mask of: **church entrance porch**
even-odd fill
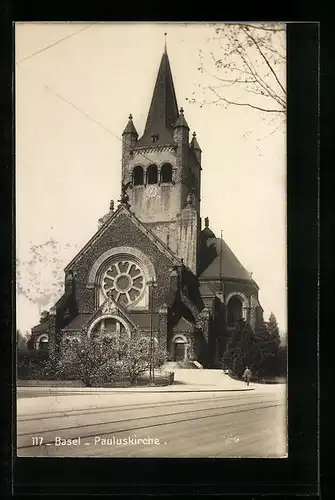
[[[173,355],[173,361],[178,362],[186,361],[187,359],[187,339],[183,336],[185,335],[178,335],[176,336],[175,336],[172,343]]]
[[[180,342],[181,343],[176,342],[178,343],[175,343],[175,348],[174,361],[184,361],[185,355],[185,344]]]

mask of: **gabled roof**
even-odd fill
[[[184,317],[181,317],[177,323],[173,328],[174,333],[175,332],[185,331],[193,331],[194,327],[194,325]]]
[[[150,328],[150,315],[147,310],[143,313],[134,311],[130,311],[131,317],[133,321],[139,329],[143,328],[149,330]],[[152,316],[152,325],[155,329],[159,327],[159,314],[155,313]]]
[[[48,319],[44,321],[35,326],[31,328],[32,333],[47,332],[49,331],[49,319]]]
[[[172,138],[173,127],[177,120],[179,114],[171,70],[168,56],[165,51],[162,56],[154,89],[150,107],[143,135],[139,140],[137,146],[168,144],[173,142]],[[154,143],[152,143],[151,135],[159,135],[158,140]]]
[[[199,279],[206,278],[220,279],[220,269],[222,278],[228,278],[247,281],[257,286],[250,274],[242,265],[223,239],[215,238],[216,256],[201,273]],[[221,261],[221,267],[220,264],[220,259]]]
[[[72,321],[63,328],[62,327],[61,331],[72,330],[76,330],[80,329],[86,325],[90,320],[92,315],[90,314],[78,314]]]
[[[176,256],[159,237],[139,220],[125,205],[121,204],[111,217],[101,226],[93,236],[87,243],[65,268],[65,273],[72,268],[83,254],[97,241],[116,220],[121,214],[126,214],[129,219],[135,224],[137,228],[141,230],[175,265],[180,265],[180,260]]]

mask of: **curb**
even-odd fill
[[[102,390],[99,388],[92,392],[92,388],[70,388],[74,390],[71,391],[71,395],[76,394],[98,394],[121,393],[119,392],[128,393],[179,393],[202,392],[210,393],[217,392],[239,392],[252,391],[256,388],[226,389],[220,389],[216,388],[210,389],[190,389],[176,390],[170,389],[164,390],[151,388],[153,389],[142,388],[134,389],[114,388]],[[18,388],[18,391],[25,392],[32,389],[38,393],[42,393],[49,392],[48,396],[52,396],[54,394],[59,395],[59,392],[66,393],[62,388],[42,388],[45,389],[40,391],[41,387],[37,386],[35,387],[32,386],[28,387],[24,387]]]

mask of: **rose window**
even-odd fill
[[[144,290],[144,275],[140,266],[133,261],[127,259],[127,260],[118,261],[111,264],[111,265],[103,276],[102,285],[103,291],[106,297],[111,297],[115,300],[127,306],[139,300],[143,294]]]

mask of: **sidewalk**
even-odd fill
[[[250,386],[248,387],[244,385],[238,388],[228,388],[215,385],[202,385],[180,384],[172,384],[174,385],[162,386],[155,386],[116,388],[111,387],[107,388],[96,387],[57,387],[39,386],[17,387],[17,392],[20,393],[28,392],[32,390],[35,392],[47,393],[51,395],[54,393],[66,393],[68,392],[72,394],[81,393],[85,394],[92,393],[96,394],[101,393],[106,394],[116,392],[138,393],[143,392],[148,392],[150,393],[157,392],[223,392],[250,391],[255,389]]]
[[[252,383],[248,386],[242,381],[236,380],[223,373],[222,370],[201,370],[175,369],[175,384],[164,386],[138,386],[118,388],[116,387],[98,387],[50,386],[39,385],[21,386],[16,387],[18,395],[26,393],[33,392],[36,394],[51,395],[86,394],[94,394],[125,393],[177,393],[200,392],[212,393],[215,392],[234,392],[270,389],[268,384],[262,384]],[[280,387],[283,384],[275,384]],[[271,390],[280,389],[278,387]]]

